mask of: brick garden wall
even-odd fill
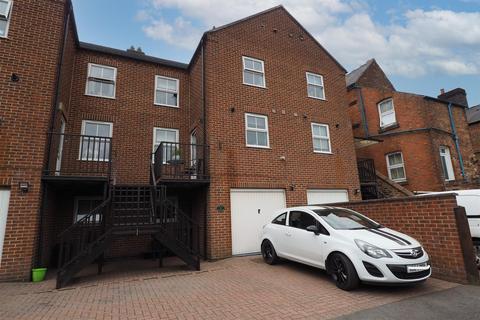
[[[465,261],[461,241],[462,236],[469,232],[467,220],[460,224],[457,223],[454,210],[457,206],[456,197],[452,194],[442,195],[375,200],[337,204],[357,211],[373,219],[387,227],[412,236],[422,244],[428,253],[432,264],[433,276],[444,280],[465,283],[469,277],[466,270],[474,265],[474,260]],[[466,249],[473,253],[473,247],[470,240],[470,247]]]

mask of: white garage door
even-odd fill
[[[307,191],[307,204],[324,204],[340,202],[345,202],[349,201],[348,196],[348,191],[340,189],[312,189]]]
[[[260,239],[262,227],[271,221],[274,211],[286,207],[285,193],[284,190],[270,189],[231,189],[231,220],[232,242],[232,254],[237,255],[257,253],[260,252]]]
[[[5,234],[6,224],[7,220],[7,216],[9,204],[10,192],[9,190],[1,190],[0,188],[0,265],[1,263],[3,249],[3,245]]]

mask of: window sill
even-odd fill
[[[309,98],[322,101],[327,101],[327,99],[325,98],[314,97],[312,96],[306,96]]]
[[[317,151],[314,150],[313,152],[316,154],[320,154],[333,155],[333,152],[329,152]]]
[[[392,180],[394,182],[398,184],[403,186],[404,185],[408,185],[408,181],[406,180],[396,180],[398,181]]]
[[[250,87],[254,87],[263,89],[267,89],[267,87],[265,86],[261,86],[247,83],[243,82],[243,85],[250,86]]]
[[[394,122],[396,123],[393,123],[387,126],[381,127],[379,128],[378,133],[380,133],[380,134],[388,131],[393,130],[400,127],[398,122]]]
[[[94,95],[85,93],[84,95],[87,96],[101,98],[113,100],[116,100],[116,97],[115,96],[111,97],[98,95]]]
[[[178,106],[168,105],[164,104],[154,103],[154,106],[165,107],[173,108],[177,109],[181,108]]]
[[[262,146],[250,145],[246,145],[247,148],[262,149],[271,149],[270,146]]]

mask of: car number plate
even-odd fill
[[[430,266],[426,263],[420,263],[422,264],[408,265],[407,268],[407,273],[412,273],[419,272],[427,270],[431,269],[430,268]]]

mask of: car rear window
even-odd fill
[[[281,214],[275,218],[272,222],[274,224],[282,225],[286,225],[286,219],[287,213],[282,213],[284,214]]]

